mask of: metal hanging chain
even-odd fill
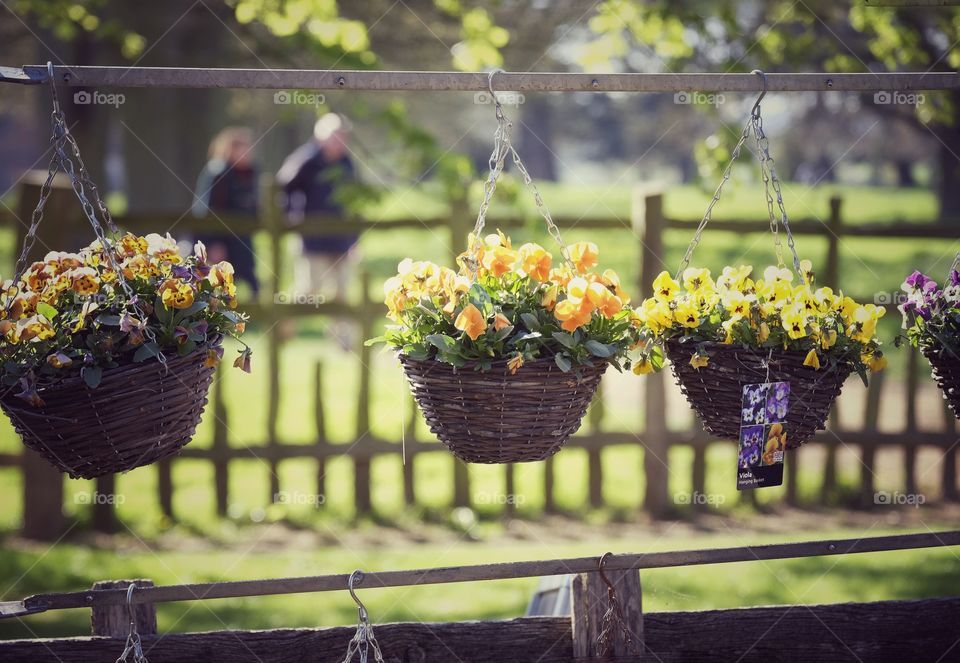
[[[713,197],[708,206],[701,221],[698,225],[681,261],[675,277],[679,281],[684,271],[688,267],[694,251],[701,241],[702,234],[707,225],[712,218],[713,209],[720,200],[724,186],[730,179],[732,168],[749,136],[752,128],[752,118],[744,126],[737,143],[732,151],[730,159],[722,174],[722,178],[714,193]]]
[[[621,604],[616,594],[615,587],[606,574],[604,568],[605,560],[613,553],[607,552],[600,558],[598,570],[601,578],[608,587],[608,607],[601,619],[601,630],[597,637],[598,657],[607,657],[613,655],[613,637],[618,631],[622,636],[630,654],[637,655],[641,654],[633,633],[627,624]]]
[[[382,652],[374,634],[373,627],[369,620],[369,616],[366,608],[355,592],[354,587],[355,582],[361,582],[364,576],[363,571],[355,570],[350,576],[348,582],[348,589],[351,596],[357,605],[358,609],[358,622],[356,632],[348,644],[347,651],[343,663],[351,663],[356,654],[360,663],[368,663],[371,652],[376,663],[384,663]]]
[[[546,223],[548,231],[560,248],[561,255],[567,265],[572,265],[567,247],[539,191],[528,172],[512,142],[513,123],[506,115],[493,86],[493,79],[496,73],[506,73],[501,69],[495,69],[488,74],[488,88],[493,101],[498,125],[494,135],[494,146],[489,159],[490,173],[484,185],[484,194],[473,231],[474,243],[467,262],[471,278],[475,281],[479,266],[480,244],[488,210],[500,176],[503,171],[508,154],[521,176],[525,185],[533,196],[538,211]]]
[[[783,200],[780,182],[776,172],[774,160],[770,154],[769,142],[764,132],[759,100],[750,115],[757,147],[757,155],[760,162],[772,233],[774,237],[778,266],[783,267],[782,246],[777,230],[778,225],[773,206],[774,199],[770,192],[772,188],[780,215],[780,222],[783,226],[787,236],[787,243],[792,255],[794,267],[802,283],[806,283],[806,277],[801,268],[799,257]]]
[[[149,663],[143,651],[140,637],[137,631],[135,611],[132,602],[132,597],[136,587],[135,583],[131,583],[128,589],[126,602],[129,619],[129,625],[127,638],[124,650],[115,663]]]
[[[782,247],[778,231],[778,221],[773,207],[775,201],[780,213],[780,217],[787,235],[787,243],[792,253],[795,270],[800,276],[802,282],[806,283],[806,278],[801,269],[800,262],[784,205],[779,179],[776,174],[773,159],[769,152],[769,142],[762,128],[761,102],[767,92],[767,75],[761,70],[750,72],[762,77],[762,90],[753,106],[728,163],[723,172],[722,178],[692,239],[686,250],[675,276],[678,281],[689,264],[695,249],[699,244],[704,230],[711,219],[714,206],[719,202],[724,186],[730,178],[733,165],[738,158],[744,145],[752,132],[757,143],[757,157],[760,163],[766,198],[771,231],[773,235],[778,266],[783,266]]]

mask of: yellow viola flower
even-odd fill
[[[694,328],[698,327],[700,323],[699,310],[695,303],[686,298],[678,302],[676,307],[673,312],[675,321],[682,326],[688,328]]]
[[[832,329],[822,330],[819,334],[819,342],[822,349],[826,350],[834,346],[838,338],[838,334],[836,330],[831,328]]]
[[[640,375],[652,373],[655,370],[653,364],[647,355],[642,355],[633,363],[631,371],[635,374]]]
[[[461,311],[454,323],[455,328],[462,331],[474,341],[486,332],[487,327],[487,323],[484,317],[480,311],[474,304],[470,303]]]
[[[56,352],[47,356],[46,361],[47,364],[56,369],[64,368],[72,365],[73,361],[69,356],[61,352]]]
[[[668,302],[672,301],[680,287],[678,283],[671,276],[667,271],[662,271],[656,278],[653,283],[653,296],[659,301],[664,302]]]
[[[116,247],[121,256],[126,257],[132,257],[141,254],[147,253],[148,245],[146,238],[137,236],[127,232],[120,240]]]
[[[159,290],[163,304],[168,308],[181,309],[189,308],[194,302],[194,290],[190,285],[181,281],[174,279],[167,279],[161,286]]]
[[[653,334],[659,334],[662,330],[670,327],[673,322],[673,313],[668,303],[658,301],[653,298],[649,298],[643,301],[641,306],[637,311],[638,315],[641,320],[650,330]]]
[[[35,339],[39,341],[45,340],[55,336],[55,331],[50,321],[44,316],[38,314],[30,317],[22,319],[17,323],[18,331],[18,335],[21,341],[26,342],[31,341]]]
[[[684,288],[691,293],[700,291],[704,289],[708,291],[715,289],[715,285],[712,279],[710,270],[705,268],[697,268],[687,267],[682,274],[682,280]]]
[[[568,247],[568,254],[576,270],[580,273],[584,273],[598,264],[598,256],[599,252],[596,244],[592,242],[578,242]]]
[[[623,303],[619,297],[607,291],[603,301],[597,306],[597,310],[605,317],[609,319],[618,314],[623,308]]]
[[[587,294],[591,284],[584,278],[579,276],[570,279],[566,287],[567,298],[578,306],[587,298]]]
[[[819,359],[817,354],[816,349],[811,349],[806,356],[803,365],[817,369],[821,367]]]
[[[867,304],[858,307],[854,312],[853,317],[853,321],[849,326],[847,332],[850,337],[854,340],[865,344],[871,342],[875,335],[878,321],[885,313],[885,309],[872,304]]]
[[[565,265],[563,266],[551,269],[549,280],[552,283],[561,287],[566,287],[574,275],[571,269]]]
[[[510,248],[498,245],[493,247],[484,254],[482,264],[483,267],[487,272],[495,277],[499,277],[514,270],[518,260],[518,253]]]
[[[540,282],[548,281],[550,273],[552,260],[551,254],[538,244],[532,243],[525,243],[519,249],[519,256],[521,268],[528,276]]]
[[[630,296],[622,289],[619,275],[613,269],[606,269],[599,278],[599,281],[605,285],[620,301],[624,306],[630,302]]]
[[[495,330],[498,331],[504,328],[508,327],[512,325],[511,321],[505,316],[501,313],[497,313],[494,318],[493,325]]]
[[[866,353],[861,355],[861,359],[872,372],[877,372],[886,368],[888,361],[881,351],[873,351],[875,352]]]
[[[733,326],[737,324],[741,318],[732,318],[722,322],[721,326],[725,333],[724,339],[720,342],[724,344],[731,344],[734,342],[733,333]]]
[[[697,352],[692,355],[689,364],[692,368],[699,370],[700,368],[705,367],[709,364],[709,356],[705,353],[701,352]]]
[[[556,304],[559,295],[560,285],[552,285],[544,290],[541,300],[541,305],[548,311],[552,312]]]
[[[727,290],[721,296],[721,302],[729,315],[731,320],[738,320],[744,318],[749,314],[750,304],[756,297],[752,295],[746,295],[736,290]]]
[[[690,294],[691,297],[702,314],[705,315],[712,311],[713,309],[720,300],[720,294],[711,288],[703,288]]]
[[[769,326],[766,322],[762,322],[759,326],[757,336],[760,343],[765,343],[768,339],[770,334],[770,330]]]
[[[751,291],[754,286],[753,281],[749,278],[752,271],[752,266],[741,265],[735,268],[731,266],[725,266],[720,276],[716,282],[717,287],[722,290],[734,290],[745,293]]]
[[[854,315],[859,306],[859,304],[851,297],[841,295],[839,303],[836,307],[840,312],[846,326],[848,326],[854,323]]]
[[[568,332],[572,332],[590,321],[592,314],[592,308],[586,299],[576,301],[569,298],[558,303],[555,307],[553,313],[557,320],[561,322],[561,328]]]
[[[66,273],[71,279],[71,287],[74,292],[81,296],[94,294],[99,291],[100,286],[98,274],[95,269],[88,267],[82,267],[71,270]]]
[[[524,364],[524,358],[522,353],[517,353],[507,360],[507,367],[511,374],[515,374]]]
[[[808,315],[802,303],[793,303],[783,309],[781,313],[781,323],[789,338],[794,340],[802,338],[807,336],[807,321]]]
[[[834,309],[837,299],[831,288],[825,286],[818,289],[814,292],[814,298],[818,304],[818,309],[820,313],[824,314]]]
[[[763,276],[763,280],[769,284],[772,285],[776,283],[788,283],[792,282],[794,275],[789,269],[783,267],[769,266],[764,271]]]
[[[808,284],[813,285],[815,278],[815,273],[812,268],[812,264],[810,260],[805,259],[800,261],[801,279],[807,282]]]
[[[768,305],[772,305],[772,309],[780,309],[788,302],[792,294],[793,290],[789,282],[782,280],[776,280],[772,282],[763,281],[757,282],[756,287],[758,293]]]

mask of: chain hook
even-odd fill
[[[768,92],[768,81],[766,73],[759,69],[753,69],[750,74],[755,74],[761,76],[762,85],[762,89],[751,110],[751,115],[754,117],[758,117],[760,113],[760,105],[762,100]]]
[[[132,602],[133,595],[136,588],[136,583],[131,583],[128,588],[126,598],[126,604],[129,620],[129,628],[131,634],[136,632],[136,620],[135,609]]]
[[[605,568],[605,564],[608,558],[614,554],[608,551],[601,556],[598,563],[598,571],[601,578],[608,588],[608,593],[612,596],[615,592],[615,588],[612,582],[606,574]]]
[[[359,598],[355,591],[354,586],[355,583],[362,583],[365,574],[359,569],[352,572],[348,581],[348,590],[352,599],[353,599],[358,608],[358,614],[361,621],[366,622],[368,621],[368,613],[366,607]]]

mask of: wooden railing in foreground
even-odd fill
[[[927,662],[956,660],[960,601],[958,597],[864,603],[770,607],[643,614],[639,570],[709,564],[765,561],[960,545],[960,531],[793,543],[761,546],[607,556],[601,573],[598,557],[370,573],[357,585],[361,594],[375,588],[574,574],[571,617],[528,617],[502,621],[445,623],[402,623],[374,626],[387,662],[416,663],[447,661],[466,663],[564,663],[578,661],[788,661]],[[36,595],[20,601],[0,603],[0,617],[28,619],[29,614],[67,608],[92,608],[93,637],[0,641],[0,660],[68,663],[111,659],[122,651],[127,628],[126,586],[131,582],[139,585],[133,596],[135,619],[150,663],[236,663],[242,661],[340,663],[354,627],[170,634],[157,635],[155,603],[345,590],[349,575],[339,575],[153,587],[150,581],[109,581],[87,591]],[[623,609],[626,629],[614,632],[609,656],[601,657],[596,642],[608,606],[608,586],[612,586]]]
[[[296,228],[285,226],[278,207],[265,204],[258,218],[218,215],[225,225],[187,216],[177,219],[165,213],[117,216],[119,225],[141,234],[174,226],[176,233],[257,232],[267,236],[271,269],[263,285],[264,296],[243,306],[266,332],[266,351],[259,354],[256,368],[269,374],[263,400],[267,413],[266,440],[243,448],[231,439],[230,411],[221,388],[214,387],[206,417],[214,421],[211,447],[188,446],[179,457],[158,464],[157,498],[164,515],[175,518],[173,467],[181,458],[208,461],[213,467],[215,508],[223,516],[228,512],[231,465],[236,460],[259,459],[269,471],[269,488],[262,497],[269,503],[282,493],[277,465],[292,458],[316,462],[316,495],[327,495],[326,469],[329,459],[346,456],[353,462],[353,507],[359,515],[374,510],[370,469],[375,459],[402,453],[398,438],[384,439],[368,431],[376,409],[371,392],[376,376],[369,347],[356,348],[360,372],[354,410],[343,414],[356,422],[356,437],[344,443],[332,442],[328,435],[329,404],[320,396],[325,374],[317,364],[312,386],[313,410],[303,414],[313,427],[311,444],[295,444],[282,438],[279,422],[284,387],[279,362],[283,345],[279,321],[291,318],[345,316],[356,322],[358,340],[373,336],[384,311],[381,303],[370,298],[370,279],[362,277],[360,302],[305,304],[283,302],[281,277],[291,260],[282,243],[292,234],[316,235],[344,231],[383,233],[398,229],[418,229],[448,238],[452,253],[464,245],[470,213],[462,202],[454,205],[449,219],[401,219],[388,222],[312,217]],[[903,362],[906,368],[906,395],[896,405],[903,408],[903,427],[897,431],[878,431],[885,375],[875,376],[868,391],[860,426],[842,429],[835,411],[829,428],[810,442],[826,449],[824,465],[814,468],[801,449],[788,456],[785,493],[788,503],[800,503],[798,474],[810,471],[822,478],[815,499],[826,503],[838,495],[838,450],[854,448],[859,456],[859,500],[866,505],[874,504],[876,452],[883,447],[898,449],[903,456],[905,494],[918,493],[917,454],[922,447],[936,448],[942,455],[939,498],[958,500],[956,420],[938,398],[933,408],[943,413],[943,430],[919,430],[919,377],[926,368],[916,353],[904,350],[889,353],[890,363]],[[643,509],[660,516],[675,509],[668,458],[671,447],[688,446],[694,452],[689,481],[692,495],[707,495],[707,450],[714,442],[693,418],[685,429],[671,429],[667,420],[667,374],[646,375],[642,428],[635,430],[604,429],[603,385],[588,415],[584,434],[572,437],[567,446],[586,451],[586,503],[591,507],[605,506],[603,450],[615,445],[643,445],[644,459],[636,474],[644,476]],[[658,271],[674,267],[663,262],[665,239],[669,232],[688,239],[697,220],[668,218],[664,213],[662,196],[637,190],[630,219],[556,215],[555,220],[562,229],[618,230],[634,245],[639,267],[633,292],[646,293]],[[843,223],[840,198],[832,198],[826,220],[797,218],[790,224],[796,235],[821,236],[827,241],[827,256],[819,271],[820,281],[835,288],[839,285],[842,238],[956,238],[960,224],[893,221],[856,226]],[[0,465],[24,467],[24,532],[32,537],[54,539],[63,532],[62,491],[53,471],[28,454],[0,455]],[[444,451],[437,441],[418,438],[414,402],[407,397],[406,461],[401,469],[402,499],[408,506],[419,503],[416,476],[420,454]],[[470,506],[478,503],[466,465],[451,458],[452,506]],[[710,233],[769,233],[768,222],[713,220]],[[113,500],[93,501],[94,526],[105,531],[115,527]],[[542,503],[547,512],[557,510],[553,459],[546,461]],[[37,184],[28,177],[21,193],[20,217],[28,218]],[[490,221],[507,230],[529,224],[529,220],[515,215]],[[49,246],[62,245],[65,229],[41,226]],[[504,467],[506,497],[517,493],[514,466]],[[97,482],[98,493],[111,496],[117,490],[112,476]],[[871,298],[879,283],[847,294]],[[75,207],[68,188],[62,210],[65,214]],[[268,181],[262,200],[274,201],[274,191]],[[503,499],[505,513],[511,513],[517,500]],[[20,228],[15,218],[6,221]],[[743,499],[755,499],[751,491]]]

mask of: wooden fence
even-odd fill
[[[310,217],[294,229],[285,225],[278,205],[265,204],[258,218],[217,215],[234,233],[261,232],[269,239],[271,272],[262,289],[268,296],[242,305],[266,330],[267,356],[259,358],[258,369],[268,371],[267,440],[255,452],[269,467],[270,485],[265,500],[272,500],[281,490],[277,468],[282,460],[307,459],[317,463],[316,494],[326,495],[326,468],[328,459],[348,455],[353,461],[355,510],[359,515],[371,511],[371,463],[375,458],[402,453],[399,441],[370,435],[372,370],[370,350],[361,341],[371,336],[384,311],[381,302],[370,299],[369,277],[362,274],[362,301],[348,305],[337,302],[316,304],[278,303],[272,295],[281,291],[280,275],[288,268],[284,242],[288,234],[318,235],[342,231],[388,233],[396,229],[416,229],[445,234],[450,239],[451,255],[464,245],[470,217],[470,210],[463,201],[453,205],[450,219],[403,219],[380,223],[367,220]],[[354,413],[359,439],[346,444],[331,444],[326,431],[327,413],[321,396],[322,366],[316,365],[313,413],[303,413],[314,420],[314,443],[296,445],[281,439],[278,430],[282,383],[279,362],[283,341],[278,320],[329,315],[350,316],[359,327],[360,378]],[[918,354],[904,350],[888,354],[892,363],[902,356],[907,368],[904,427],[900,432],[878,431],[883,374],[875,376],[868,390],[861,426],[842,430],[835,411],[831,418],[831,430],[819,433],[811,443],[825,448],[820,497],[831,500],[838,488],[838,449],[855,448],[861,461],[860,494],[867,505],[874,501],[873,469],[880,447],[900,448],[904,459],[906,493],[917,493],[917,451],[926,446],[943,452],[940,496],[947,501],[958,499],[955,419],[943,406],[944,428],[937,433],[918,429]],[[661,517],[675,509],[669,486],[668,452],[672,447],[687,446],[694,452],[690,481],[694,494],[706,495],[707,449],[714,443],[691,417],[691,427],[675,431],[667,425],[667,372],[646,376],[643,399],[644,425],[640,431],[610,431],[601,429],[605,399],[597,398],[590,410],[586,434],[572,437],[567,446],[586,450],[589,506],[604,505],[602,454],[611,445],[641,444],[645,451],[641,471],[645,478],[644,510]],[[698,220],[666,218],[662,195],[637,189],[629,224],[615,218],[554,217],[560,228],[619,230],[634,243],[640,267],[634,292],[647,293],[655,275],[663,268],[664,236],[671,231],[689,237]],[[836,287],[840,270],[840,244],[843,238],[956,239],[960,225],[945,223],[916,224],[899,221],[851,225],[843,224],[840,198],[832,198],[827,221],[799,218],[790,223],[796,235],[822,235],[828,242],[827,261],[820,273],[824,284]],[[234,446],[229,438],[229,414],[220,388],[215,385],[206,417],[213,416],[213,442],[211,448],[186,447],[178,457],[159,463],[158,501],[164,513],[174,518],[172,468],[179,458],[200,459],[213,464],[217,513],[226,515],[231,461],[251,458],[249,449]],[[40,459],[27,453],[0,455],[0,466],[21,465],[24,473],[24,533],[37,538],[55,538],[62,530],[62,483]],[[187,216],[175,220],[168,213],[118,216],[119,225],[142,234],[173,226],[176,233],[214,232],[217,224]],[[435,440],[418,439],[414,416],[409,415],[402,475],[404,501],[411,505],[418,503],[415,476],[419,455],[444,451]],[[470,477],[466,465],[451,458],[454,507],[471,505]],[[742,234],[768,232],[768,222],[712,221],[711,231]],[[21,192],[19,218],[27,220],[37,195],[37,179],[27,178]],[[798,502],[798,463],[795,455],[787,459],[786,501]],[[109,531],[114,525],[113,504],[94,504],[94,526]],[[547,511],[555,510],[553,459],[546,461],[543,502]],[[73,206],[68,191],[57,190],[49,206],[65,219]],[[41,228],[39,246],[63,244],[63,228]],[[508,229],[529,223],[522,217],[497,218],[497,226]],[[506,495],[514,494],[515,467],[505,466]],[[105,495],[114,493],[114,478],[99,479],[96,490]],[[267,181],[262,199],[273,203],[276,193]],[[4,220],[23,230],[16,217]],[[509,513],[515,506],[509,499],[505,507]],[[752,491],[745,492],[745,499],[754,500]],[[411,397],[407,406],[415,412]]]
[[[651,553],[369,573],[356,585],[361,596],[377,588],[559,575],[571,576],[571,610],[569,616],[525,617],[504,621],[374,624],[374,631],[386,662],[456,661],[463,663],[614,661],[694,662],[699,661],[808,661],[812,660],[931,663],[957,659],[957,622],[960,617],[960,597],[821,605],[783,606],[643,614],[640,573],[650,569],[736,562],[761,563],[767,561],[960,545],[960,531],[841,540],[817,541],[749,547]],[[0,603],[0,617],[29,620],[31,614],[69,608],[92,608],[92,637],[0,641],[0,660],[63,663],[112,659],[122,651],[132,617],[151,663],[177,662],[232,663],[241,661],[341,663],[354,627],[158,634],[155,604],[161,602],[345,590],[349,576],[338,575],[154,587],[149,580],[97,582],[92,590],[38,595]],[[614,596],[623,619],[603,637],[605,613],[613,604]],[[137,586],[127,607],[127,589],[132,582]]]

